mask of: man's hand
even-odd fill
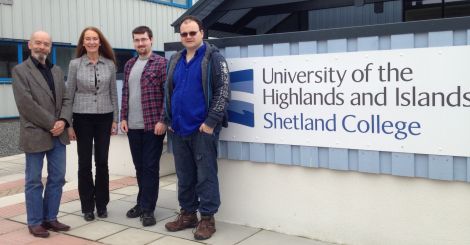
[[[51,132],[53,136],[59,136],[64,130],[65,126],[65,122],[63,120],[59,120],[57,121],[56,121],[53,127],[50,131]]]
[[[215,129],[208,126],[204,123],[200,126],[199,131],[202,132],[203,132],[207,134],[213,134],[213,130]]]
[[[157,135],[163,135],[165,132],[167,128],[166,124],[162,123],[163,122],[158,122],[155,126],[154,130],[154,134]]]
[[[122,120],[121,123],[120,127],[122,132],[127,133],[128,133],[128,127],[127,122],[126,120]]]
[[[73,128],[71,127],[70,127],[66,130],[68,130],[68,136],[70,141],[75,141],[76,139],[76,135]]]
[[[118,127],[116,122],[112,122],[111,133],[111,135],[117,135],[117,129]]]

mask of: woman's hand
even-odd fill
[[[111,131],[111,135],[117,135],[117,131],[118,127],[116,122],[113,122],[112,124]]]

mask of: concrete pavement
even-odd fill
[[[110,176],[110,183],[111,200],[108,206],[109,217],[105,219],[98,218],[94,221],[88,223],[82,218],[76,180],[65,184],[58,220],[69,225],[73,228],[67,232],[52,232],[49,238],[36,238],[30,235],[27,230],[24,197],[24,154],[7,157],[0,158],[0,244],[65,244],[69,245],[82,244],[114,244],[119,245],[148,244],[155,245],[159,244],[180,245],[211,244],[232,244],[251,245],[268,244],[323,245],[332,244],[295,236],[291,236],[257,228],[222,222],[216,224],[217,231],[212,238],[204,241],[194,241],[191,229],[173,233],[166,231],[164,225],[167,221],[174,220],[177,214],[178,206],[176,190],[176,175],[165,176],[160,178],[160,189],[156,213],[157,225],[143,228],[138,219],[130,219],[125,216],[126,211],[134,206],[138,190],[135,177],[129,176]]]

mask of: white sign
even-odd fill
[[[445,155],[470,157],[470,46],[449,47],[323,54],[228,59],[231,74],[232,99],[229,110],[229,127],[223,130],[220,139],[228,141],[235,141],[313,146]]]

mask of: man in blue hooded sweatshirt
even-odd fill
[[[229,81],[229,73],[226,61],[215,46],[203,41],[204,33],[201,21],[193,16],[185,16],[180,25],[181,42],[185,48],[172,56],[168,65],[167,81],[165,86],[165,120],[171,133],[172,144],[178,183],[178,199],[181,207],[181,211],[176,220],[165,225],[167,230],[174,231],[197,227],[193,237],[198,240],[209,239],[216,230],[214,216],[220,205],[219,184],[217,174],[217,155],[218,137],[222,126],[227,127],[227,108],[230,96]],[[201,221],[197,217],[196,211],[200,211]]]

